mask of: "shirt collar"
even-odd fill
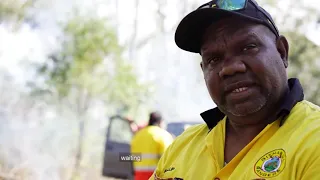
[[[296,78],[292,78],[288,80],[289,90],[286,94],[284,98],[284,100],[279,109],[276,119],[280,117],[281,117],[280,127],[284,122],[285,120],[285,117],[289,114],[291,110],[295,105],[298,102],[303,101],[304,97],[303,89],[298,79]],[[212,109],[211,109],[201,113],[200,115],[207,125],[210,130],[216,126],[220,120],[222,120],[225,116],[224,112],[223,114],[217,107]]]

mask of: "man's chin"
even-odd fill
[[[239,104],[235,104],[228,106],[229,107],[225,109],[226,112],[233,115],[234,116],[242,117],[251,115],[258,112],[259,111],[265,106],[266,102],[266,101],[263,102],[259,101],[261,102],[246,102]]]

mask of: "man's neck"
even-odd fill
[[[226,124],[226,131],[227,135],[236,136],[242,139],[247,139],[248,143],[255,137],[269,124],[263,121],[260,123],[252,124],[248,125],[238,124],[228,120]]]
[[[270,107],[267,106],[262,109],[258,112],[254,114],[248,116],[238,117],[230,115],[228,116],[227,125],[227,133],[232,133],[230,134],[240,136],[247,139],[248,138],[252,140],[255,136],[259,134],[268,124],[274,121],[276,117],[276,113],[279,106],[280,105],[273,105],[273,108],[269,106]]]

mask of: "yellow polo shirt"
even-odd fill
[[[205,124],[191,127],[178,137],[167,150],[160,160],[154,174],[149,180],[160,179],[194,180],[261,180],[265,179],[280,180],[320,180],[320,108],[310,102],[303,100],[294,105],[287,117],[285,123],[281,126],[279,126],[281,120],[277,120],[267,126],[240,152],[224,167],[224,160],[225,128],[226,118],[223,118],[209,133],[208,128]]]

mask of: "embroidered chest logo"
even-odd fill
[[[254,167],[254,170],[256,174],[260,177],[265,178],[270,178],[275,177],[281,173],[285,167],[286,161],[286,154],[284,150],[282,149],[277,149],[272,151],[271,151],[262,156],[256,163]]]

